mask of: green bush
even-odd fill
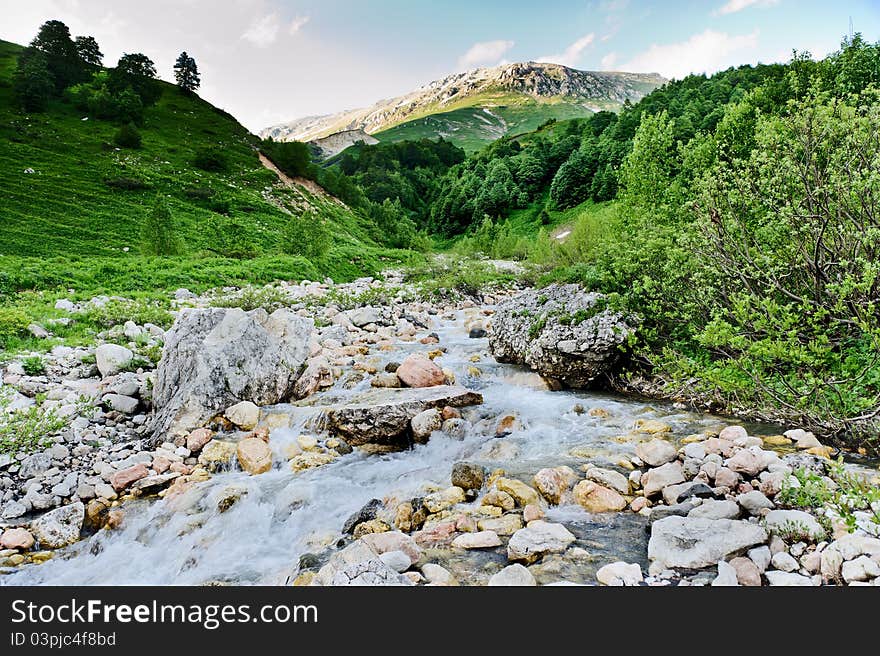
[[[182,251],[182,246],[178,237],[172,215],[167,203],[161,195],[157,195],[153,209],[145,218],[141,228],[141,234],[142,248],[145,255],[158,256],[164,256],[179,255]]]
[[[114,137],[114,143],[118,146],[123,148],[136,149],[140,148],[142,144],[142,139],[141,135],[132,123],[127,123],[119,128]]]
[[[114,189],[126,191],[143,191],[151,188],[149,184],[143,180],[131,177],[119,177],[115,178],[109,178],[104,180],[104,183],[108,186]]]
[[[193,160],[193,166],[199,169],[209,172],[225,172],[228,168],[228,158],[225,152],[218,148],[204,148],[197,151]]]
[[[45,373],[46,369],[43,359],[39,356],[30,356],[22,359],[22,366],[26,374],[30,376],[37,376]]]
[[[309,214],[291,218],[284,233],[284,240],[282,244],[282,250],[286,253],[293,255],[301,255],[311,260],[318,259],[326,254],[330,245],[330,234],[323,220],[315,214]]]
[[[28,315],[24,312],[16,308],[0,307],[0,347],[4,347],[10,339],[23,336],[27,334],[27,328],[30,322]]]

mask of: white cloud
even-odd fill
[[[472,68],[482,66],[492,66],[500,63],[504,54],[510,50],[516,43],[511,40],[495,40],[493,41],[479,42],[474,44],[466,53],[459,58],[458,63],[461,68]]]
[[[576,66],[583,51],[591,45],[595,38],[595,33],[589,33],[568,46],[563,53],[543,56],[536,59],[539,62],[545,62],[556,63],[572,67]]]
[[[712,73],[743,62],[742,52],[756,49],[758,45],[758,29],[746,35],[732,35],[708,29],[701,33],[694,35],[684,42],[662,45],[654,44],[645,51],[637,55],[623,66],[622,70],[637,72],[657,72],[668,78],[682,78],[691,73]]]
[[[310,17],[306,15],[307,16],[296,16],[291,22],[288,30],[290,34],[295,34],[310,21]]]
[[[739,12],[750,7],[755,7],[766,8],[778,4],[779,0],[729,0],[714,13],[717,15],[725,15]]]
[[[617,55],[615,52],[611,52],[602,57],[600,62],[601,70],[614,70],[614,67],[617,61]]]
[[[280,19],[278,13],[276,12],[257,17],[253,20],[247,30],[242,34],[240,38],[262,48],[267,47],[275,42],[277,39],[280,28]]]

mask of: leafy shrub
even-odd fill
[[[30,322],[28,315],[24,312],[16,308],[4,307],[0,307],[0,347],[4,347],[10,338],[20,337],[27,334],[27,328]]]
[[[132,123],[127,123],[119,128],[114,137],[114,143],[118,146],[122,148],[137,149],[141,147],[142,143],[142,139],[141,135]]]
[[[169,312],[166,304],[158,301],[120,300],[111,300],[104,305],[88,309],[83,316],[83,320],[90,322],[102,328],[107,328],[124,323],[129,320],[141,325],[145,323],[152,323],[164,328],[169,328],[173,321],[173,317]]]
[[[30,376],[37,376],[45,373],[46,369],[45,364],[41,356],[35,355],[23,359],[21,364],[26,374]]]
[[[67,425],[67,419],[58,416],[54,408],[43,409],[39,404],[26,408],[8,412],[9,397],[0,392],[0,453],[25,453],[45,448],[52,443],[51,437]]]
[[[311,260],[320,258],[325,255],[330,246],[330,233],[323,220],[313,213],[303,216],[291,218],[284,232],[284,240],[282,244],[282,250],[286,253],[293,255],[301,255]]]
[[[193,165],[199,169],[210,172],[223,172],[227,170],[228,166],[228,158],[225,152],[217,148],[204,148],[197,151],[193,160]]]
[[[108,186],[114,189],[126,191],[143,191],[151,188],[149,184],[143,180],[131,177],[119,177],[115,178],[109,178],[104,180],[104,183]]]
[[[158,194],[153,210],[146,216],[141,230],[142,247],[145,255],[164,256],[177,255],[181,253],[182,247],[176,232],[172,215],[170,209],[162,196]]]

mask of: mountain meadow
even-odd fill
[[[271,306],[273,281],[348,281],[398,268],[430,298],[478,293],[508,284],[572,283],[604,295],[602,306],[627,315],[638,328],[623,346],[626,367],[594,384],[756,420],[794,423],[837,443],[875,454],[880,446],[880,47],[855,34],[824,60],[796,52],[787,64],[746,66],[654,84],[631,99],[574,117],[570,104],[509,104],[495,113],[509,120],[496,134],[449,138],[449,122],[486,112],[463,105],[447,112],[428,112],[376,134],[379,144],[357,143],[324,160],[306,143],[259,138],[197,95],[197,86],[181,74],[176,85],[160,81],[147,55],[128,55],[109,68],[83,36],[74,41],[63,25],[52,22],[29,47],[0,42],[0,338],[5,354],[44,352],[56,345],[83,343],[113,320],[168,322],[168,293],[182,287],[197,293],[232,287],[253,289],[241,307]],[[97,294],[124,298],[69,325],[55,323],[48,341],[32,328],[60,318],[56,300],[84,301]],[[538,310],[532,318],[536,334],[548,318]],[[586,313],[565,318],[574,325],[590,318]],[[516,267],[495,267],[496,260],[516,261]],[[195,67],[182,56],[180,74]]]

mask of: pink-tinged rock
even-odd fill
[[[732,454],[732,451],[734,446],[731,441],[718,438],[709,438],[702,443],[707,454],[718,454],[726,457]]]
[[[487,530],[474,533],[465,533],[455,538],[452,543],[453,547],[464,549],[474,549],[493,548],[503,544],[497,534],[492,531]]]
[[[390,552],[399,551],[404,552],[410,559],[412,565],[418,562],[422,555],[422,551],[416,543],[413,538],[399,531],[387,531],[380,533],[372,533],[363,536],[360,540],[369,546],[379,555]]]
[[[719,439],[732,442],[738,439],[748,437],[748,432],[741,426],[736,425],[725,427],[719,434]]]
[[[545,468],[538,471],[534,477],[534,486],[542,495],[546,500],[553,504],[559,504],[562,496],[577,478],[574,472],[568,467],[558,467],[556,468]]]
[[[456,523],[453,521],[446,521],[434,525],[429,528],[415,532],[412,537],[419,546],[423,547],[434,546],[445,542],[449,542],[456,531]]]
[[[626,501],[623,496],[614,490],[610,489],[588,480],[585,480],[578,483],[574,489],[574,500],[589,512],[594,513],[613,512],[623,510],[627,505]]]
[[[441,368],[430,359],[420,354],[412,354],[405,359],[397,369],[396,374],[403,384],[407,386],[416,388],[437,386],[445,384],[445,376]]]
[[[714,479],[716,486],[723,487],[727,487],[732,489],[736,487],[740,479],[740,475],[726,467],[721,467],[717,469]]]
[[[186,438],[186,447],[193,453],[200,451],[213,437],[213,432],[206,428],[200,428],[191,432]]]
[[[463,515],[456,520],[456,530],[460,532],[472,533],[478,531],[477,521],[473,516]]]
[[[149,471],[144,463],[139,463],[131,467],[117,472],[111,476],[110,483],[116,492],[120,492],[133,483],[149,475]]]
[[[156,456],[153,460],[152,464],[152,468],[157,474],[161,474],[165,472],[170,468],[171,464],[171,460],[163,456]]]
[[[742,449],[726,461],[726,466],[733,471],[751,476],[755,476],[763,470],[765,466],[765,459],[750,449]]]
[[[648,500],[644,497],[636,497],[630,505],[630,510],[633,512],[638,512],[647,507],[648,507]]]
[[[730,564],[736,572],[737,582],[742,586],[761,586],[761,574],[758,568],[752,560],[746,557],[741,556],[731,559]]]
[[[537,504],[527,504],[523,510],[523,518],[526,523],[543,519],[545,515],[543,510]]]
[[[31,548],[34,544],[35,540],[31,533],[25,529],[21,528],[11,528],[4,531],[0,537],[0,547],[7,549],[17,549],[26,550]]]
[[[187,475],[191,473],[194,467],[185,464],[181,462],[172,462],[168,469],[172,472],[180,473],[183,475]]]

